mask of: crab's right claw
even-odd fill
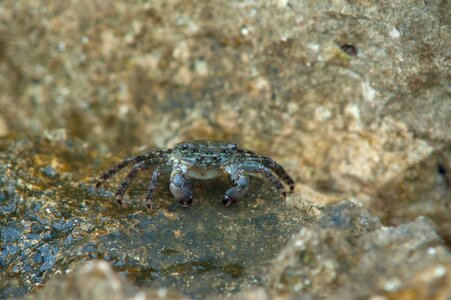
[[[171,177],[170,182],[170,188],[171,192],[176,200],[177,200],[181,203],[183,207],[187,207],[191,205],[193,199],[192,195],[191,186],[189,180],[184,177],[183,174],[177,173]]]

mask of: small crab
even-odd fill
[[[187,207],[191,204],[193,199],[190,178],[203,179],[212,179],[224,173],[229,174],[235,186],[225,192],[223,202],[227,207],[245,194],[250,182],[248,174],[261,174],[269,180],[281,194],[284,199],[286,198],[286,191],[279,178],[288,185],[291,191],[294,189],[295,183],[282,166],[273,160],[267,157],[260,156],[251,151],[240,148],[237,144],[220,141],[190,141],[176,144],[173,149],[163,149],[136,156],[129,157],[103,174],[96,182],[96,188],[100,187],[104,182],[128,165],[133,164],[131,170],[118,187],[115,195],[118,203],[121,207],[125,192],[139,171],[153,169],[146,197],[146,205],[149,210],[152,206],[153,192],[156,186],[159,175],[163,173],[170,173],[170,189],[175,199],[179,201],[183,207]]]

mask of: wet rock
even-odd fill
[[[275,261],[269,282],[269,293],[283,294],[284,298],[301,297],[307,299],[366,299],[374,297],[393,299],[446,299],[451,295],[451,253],[444,245],[442,238],[438,235],[435,227],[429,219],[422,217],[413,222],[395,227],[385,227],[365,210],[351,203],[340,203],[326,208],[320,218],[310,226],[302,229],[288,244]]]
[[[58,273],[66,272],[79,263],[93,259],[104,259],[122,276],[127,277],[133,285],[157,288],[167,288],[197,298],[219,294],[235,293],[243,287],[255,286],[261,282],[270,262],[297,229],[317,217],[306,210],[302,215],[284,204],[275,190],[266,188],[266,182],[255,178],[246,198],[231,207],[225,207],[222,203],[222,195],[231,183],[226,178],[207,182],[194,182],[195,203],[188,209],[184,209],[173,198],[168,189],[169,178],[162,177],[161,184],[156,191],[155,210],[150,212],[145,209],[144,200],[148,178],[144,176],[136,181],[123,209],[117,207],[111,190],[115,189],[115,181],[96,192],[92,185],[93,176],[97,176],[112,162],[95,159],[92,153],[75,140],[51,140],[45,138],[32,141],[9,142],[0,156],[0,165],[5,167],[6,171],[0,175],[0,188],[5,196],[0,205],[0,211],[3,216],[0,220],[0,296],[5,297],[21,297],[41,286]],[[49,177],[41,168],[50,164],[58,171],[58,176]],[[12,202],[15,211],[9,210]]]
[[[7,242],[13,242],[17,240],[21,233],[17,228],[13,227],[5,227],[1,229],[0,235],[2,239],[3,240]]]

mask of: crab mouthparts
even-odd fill
[[[199,179],[211,179],[219,176],[222,174],[222,170],[218,168],[201,168],[193,167],[188,169],[187,174],[189,177]]]

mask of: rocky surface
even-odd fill
[[[314,298],[348,293],[356,298],[374,296],[400,299],[418,287],[415,295],[441,298],[449,289],[449,248],[451,244],[451,108],[449,80],[450,1],[315,1],[311,0],[223,1],[189,1],[113,2],[83,0],[72,3],[33,0],[29,1],[2,1],[0,5],[0,259],[0,295],[19,297],[54,279],[55,273],[78,268],[79,263],[95,258],[110,261],[113,272],[118,272],[133,285],[155,289],[164,284],[193,297],[213,296],[250,288],[236,297],[298,296],[301,291]],[[228,211],[216,201],[229,183],[226,179],[196,185],[198,199],[193,210],[180,210],[162,185],[155,213],[147,214],[141,202],[145,187],[144,178],[139,179],[125,210],[116,209],[110,195],[114,183],[95,193],[89,181],[113,162],[148,149],[167,147],[186,139],[226,139],[273,158],[285,166],[299,184],[284,207],[262,181],[256,180],[247,200]],[[294,245],[300,240],[331,261],[324,272],[335,271],[335,277],[320,283],[313,274],[322,263],[302,267]],[[343,229],[336,223],[325,224],[328,217],[350,214],[370,222],[362,228],[351,222]],[[315,240],[298,234],[282,251],[291,234],[303,228],[304,232],[320,231]],[[342,211],[330,204],[345,200],[366,208],[369,212],[346,206]],[[410,244],[415,255],[423,255],[428,259],[407,261],[403,254]],[[328,242],[343,250],[344,261],[325,250]],[[254,233],[227,251],[239,232]],[[423,241],[426,249],[439,249],[433,256],[413,244],[414,238]],[[396,289],[387,291],[382,283],[396,277]],[[208,290],[201,290],[203,276],[213,283]],[[289,268],[285,263],[293,265],[294,276],[284,283]],[[263,248],[261,256],[251,255],[251,249]],[[378,240],[381,235],[393,242],[388,246]],[[269,264],[279,253],[280,267]],[[305,277],[312,281],[308,286],[300,284]],[[408,266],[392,270],[387,264]],[[368,267],[385,266],[370,273]],[[374,253],[365,243],[381,250]],[[188,244],[200,238],[199,245]],[[406,230],[406,241],[399,237]],[[148,240],[158,239],[158,246]],[[272,274],[267,282],[264,273]]]
[[[298,178],[316,187],[345,191],[360,191],[363,186],[379,186],[395,179],[409,166],[426,158],[451,137],[449,119],[451,114],[447,76],[449,64],[447,60],[449,34],[447,2],[401,1],[379,4],[363,1],[352,4],[347,1],[336,1],[327,5],[312,1],[286,1],[189,3],[175,0],[142,4],[116,3],[108,6],[102,1],[85,0],[73,5],[51,1],[5,2],[0,12],[1,52],[1,117],[11,132],[25,130],[40,134],[48,128],[65,128],[71,136],[78,137],[104,152],[129,154],[142,147],[168,147],[179,141],[194,138],[232,139],[247,147],[273,155],[287,165]]]
[[[307,299],[370,299],[374,298],[389,299],[447,299],[451,294],[451,253],[444,245],[443,240],[437,233],[434,225],[429,219],[421,217],[413,222],[395,227],[383,227],[376,217],[350,203],[343,203],[338,205],[334,205],[325,210],[321,218],[310,227],[302,229],[290,242],[275,261],[269,284],[271,288],[279,293]]]
[[[68,275],[58,275],[45,286],[40,293],[26,298],[33,299],[66,299],[70,300],[83,299],[87,300],[106,299],[118,300],[121,299],[166,299],[170,300],[179,299],[186,299],[186,298],[164,288],[154,290],[146,289],[140,289],[134,286],[122,277],[115,273],[110,264],[104,261],[92,260],[82,264],[73,270],[69,269]]]
[[[106,189],[95,191],[87,174],[100,173],[99,168],[103,164],[75,141],[42,139],[34,142],[26,141],[6,145],[0,158],[0,163],[4,168],[0,180],[7,189],[2,195],[0,203],[0,241],[2,248],[0,255],[0,292],[3,297],[21,296],[41,285],[56,273],[67,272],[72,263],[98,258],[110,262],[117,272],[133,280],[134,284],[141,286],[170,287],[196,297],[217,293],[231,293],[243,287],[259,283],[269,264],[296,230],[313,217],[288,209],[276,191],[260,188],[266,184],[254,179],[247,202],[242,200],[232,207],[225,207],[222,203],[222,195],[229,185],[229,181],[194,182],[194,204],[187,210],[173,199],[168,189],[169,178],[162,177],[160,188],[156,191],[155,210],[148,212],[144,206],[145,191],[148,179],[144,176],[134,184],[134,189],[125,209],[116,207],[113,193]],[[116,189],[112,183],[109,189]]]
[[[451,254],[436,231],[435,227],[429,219],[421,217],[413,222],[395,227],[383,227],[379,220],[363,209],[350,202],[343,202],[324,209],[318,219],[312,219],[310,225],[301,229],[291,240],[274,261],[265,288],[251,288],[234,295],[231,299],[408,299],[448,299],[451,294]],[[139,289],[115,272],[107,262],[91,261],[73,269],[68,268],[66,276],[56,275],[40,292],[28,299],[91,299],[111,297],[115,299],[134,298],[147,299],[181,299],[185,297],[165,288],[153,289],[145,288]]]
[[[403,173],[403,177],[392,181],[381,187],[377,192],[370,206],[372,212],[380,217],[384,224],[397,225],[414,221],[420,215],[427,216],[433,220],[437,226],[438,231],[448,245],[451,245],[451,171],[451,149],[449,149],[435,153],[426,159],[417,164],[412,165]]]

